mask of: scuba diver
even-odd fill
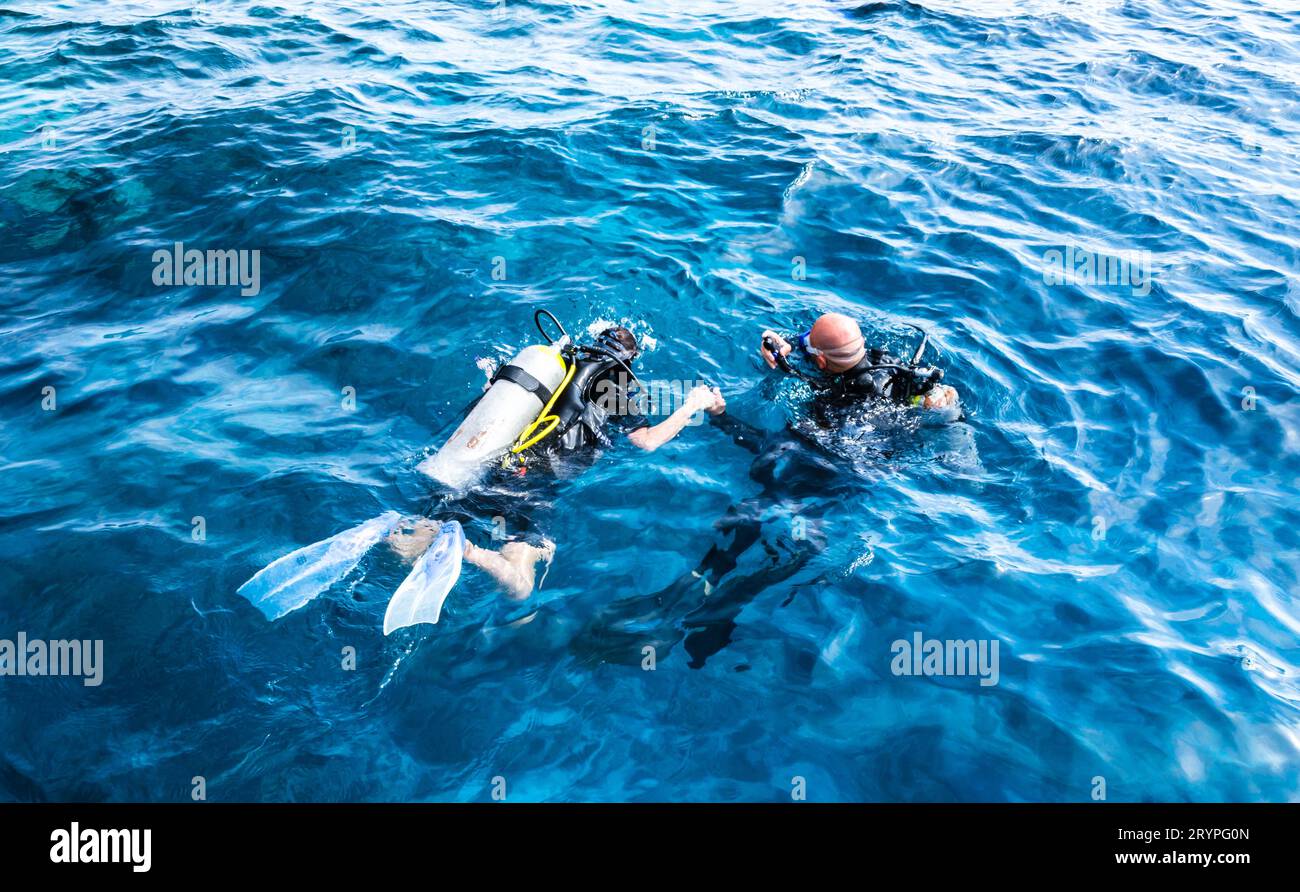
[[[276,560],[243,584],[238,591],[273,621],[304,605],[351,572],[373,545],[383,540],[413,569],[390,600],[384,619],[384,633],[419,623],[437,623],[446,597],[459,578],[463,561],[485,572],[511,599],[525,600],[534,589],[538,562],[550,563],[556,547],[550,540],[508,542],[498,551],[468,542],[460,522],[485,513],[467,508],[464,500],[487,474],[521,476],[540,463],[558,469],[558,457],[589,453],[612,443],[607,428],[611,422],[624,430],[630,443],[651,452],[675,438],[699,411],[720,415],[726,404],[717,388],[697,385],[668,417],[653,426],[636,408],[645,389],[630,366],[641,351],[634,335],[625,326],[606,327],[591,344],[575,344],[551,312],[539,309],[533,317],[547,344],[529,346],[492,374],[482,393],[443,446],[416,468],[443,486],[418,515],[404,517],[394,510]],[[545,316],[559,329],[560,338],[552,338],[541,322]],[[628,392],[632,383],[639,385],[636,395]]]
[[[788,358],[794,348],[788,340],[770,330],[763,331],[758,351],[770,369],[777,368],[801,378],[810,385],[817,397],[814,404],[822,420],[830,421],[831,409],[848,407],[865,400],[884,399],[938,413],[934,418],[954,421],[960,419],[959,397],[955,388],[942,384],[943,370],[919,365],[928,342],[927,334],[908,363],[879,348],[868,349],[858,323],[850,317],[839,313],[826,313],[819,317],[808,331],[794,337],[822,375],[814,377],[801,373],[790,364]]]
[[[757,495],[732,505],[714,525],[719,537],[694,570],[657,593],[610,604],[588,629],[584,645],[599,658],[615,662],[640,659],[641,646],[666,647],[683,640],[691,668],[698,668],[730,642],[737,616],[759,592],[793,577],[824,547],[815,526],[828,509],[861,498],[852,474],[845,473],[844,459],[795,423],[777,432],[762,431],[726,413],[709,419],[740,446],[755,455],[748,476],[762,487]],[[839,429],[866,410],[891,416],[914,411],[923,424],[948,423],[962,419],[957,389],[941,383],[943,370],[922,364],[928,334],[906,362],[881,348],[867,348],[857,321],[836,312],[821,315],[809,330],[792,338],[816,367],[816,373],[804,373],[789,362],[792,342],[770,330],[763,332],[759,351],[765,363],[805,382],[813,392],[812,415],[818,429]],[[761,542],[763,556],[756,570],[740,577],[732,575],[746,552]]]

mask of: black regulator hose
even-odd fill
[[[905,323],[910,327],[922,334],[922,340],[913,355],[910,364],[912,366],[918,366],[928,344],[929,333],[920,326],[912,323]]]
[[[543,308],[536,311],[534,315],[535,324],[541,334],[546,340],[548,344],[554,344],[554,340],[542,326],[541,316],[546,316],[560,331],[565,338],[569,337],[568,332],[553,313],[548,310]]]
[[[832,385],[827,380],[814,378],[793,367],[779,350],[779,346],[775,340],[765,337],[762,341],[763,345],[773,356],[779,368],[785,373],[798,378],[806,383],[815,390],[829,389]]]

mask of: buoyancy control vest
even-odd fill
[[[577,367],[572,380],[559,397],[552,411],[561,418],[555,432],[542,446],[554,451],[569,452],[595,445],[609,446],[612,442],[605,430],[606,423],[620,403],[626,403],[626,387],[615,380],[615,374],[624,364],[616,357],[594,352],[586,352],[576,359]]]
[[[941,369],[917,367],[879,348],[872,348],[854,367],[830,378],[829,394],[842,399],[885,398],[908,404],[922,396],[943,378]]]

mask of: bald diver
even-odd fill
[[[926,335],[907,360],[880,348],[868,348],[857,321],[841,314],[830,313],[821,315],[808,330],[788,339],[768,329],[761,334],[759,352],[765,364],[802,380],[813,393],[807,417],[774,433],[749,425],[729,413],[712,417],[709,421],[754,456],[747,475],[761,487],[757,495],[732,504],[715,526],[717,538],[697,567],[660,592],[611,604],[589,628],[584,643],[603,659],[635,658],[645,644],[665,648],[682,641],[692,668],[699,668],[730,642],[739,613],[762,590],[796,577],[824,547],[817,521],[860,491],[844,460],[808,430],[838,430],[866,412],[896,415],[913,413],[918,424],[946,424],[963,418],[957,388],[942,384],[943,370],[921,363],[929,341]],[[736,575],[743,557],[758,544],[762,550],[748,573]],[[811,368],[806,371],[791,363],[796,345]]]
[[[795,341],[812,362],[819,374],[810,376],[798,371],[788,360],[795,347],[779,334],[767,329],[761,336],[759,352],[770,369],[780,368],[805,380],[816,394],[815,408],[822,420],[832,424],[834,410],[852,407],[866,400],[887,400],[930,413],[929,421],[956,421],[961,416],[959,395],[954,387],[942,384],[943,369],[919,365],[929,341],[926,334],[909,362],[904,361],[881,348],[867,348],[859,324],[852,318],[840,313],[827,313],[820,316],[807,331],[795,336]]]

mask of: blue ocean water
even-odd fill
[[[65,2],[0,1],[0,638],[103,639],[104,679],[0,677],[0,797],[27,800],[188,800],[199,776],[210,800],[488,800],[501,777],[510,800],[788,800],[797,777],[811,800],[1091,800],[1103,780],[1109,801],[1300,799],[1300,432],[1300,16],[1281,0],[806,2]],[[445,436],[484,381],[475,359],[503,359],[537,339],[531,314],[544,306],[578,332],[607,319],[627,322],[649,347],[637,367],[648,378],[718,384],[732,415],[777,436],[806,409],[806,392],[758,362],[757,332],[802,327],[824,309],[853,313],[881,340],[901,345],[906,321],[924,324],[967,410],[964,424],[899,432],[768,493],[754,478],[752,456],[708,424],[649,455],[621,442],[571,480],[538,481],[538,529],[559,545],[541,592],[519,609],[467,573],[438,624],[381,635],[383,608],[405,572],[380,552],[322,598],[272,624],[234,590],[270,560],[387,511],[418,512],[430,493],[414,467]],[[996,640],[999,680],[895,675],[893,641]],[[729,506],[759,500],[766,532],[710,596],[680,584],[710,547]],[[260,252],[257,286],[158,284],[155,251],[190,248]],[[491,515],[467,524],[470,539],[490,545]]]

